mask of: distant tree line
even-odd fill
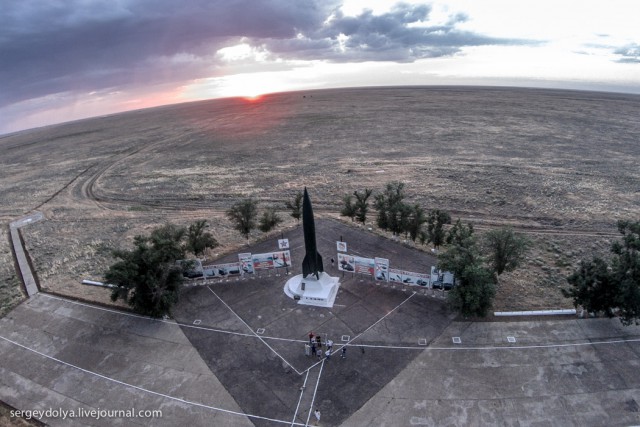
[[[373,196],[373,205],[377,212],[375,221],[379,228],[424,244],[430,243],[436,248],[444,246],[445,250],[438,254],[439,269],[452,272],[456,278],[456,285],[449,293],[449,303],[464,316],[485,316],[491,307],[500,274],[515,270],[523,260],[530,245],[530,241],[510,228],[493,229],[478,237],[472,224],[463,222],[459,219],[451,226],[451,217],[447,212],[437,209],[426,211],[418,204],[405,202],[404,183],[395,181],[387,184],[382,192],[374,195],[374,190],[366,188],[344,196],[341,214],[365,225],[369,211],[369,199]],[[111,300],[123,299],[138,313],[157,317],[169,314],[172,306],[177,302],[184,272],[190,266],[176,263],[191,254],[199,257],[208,249],[217,247],[219,243],[207,230],[206,220],[200,220],[186,227],[167,224],[152,231],[149,236],[135,235],[133,250],[113,250],[113,256],[118,260],[105,272],[105,280],[114,285]],[[610,317],[619,316],[623,324],[640,323],[640,221],[619,221],[617,225],[623,240],[611,244],[612,255],[608,261],[597,257],[582,262],[567,279],[569,286],[562,290],[565,297],[572,298],[575,306],[581,306],[591,313],[601,312]],[[255,227],[267,233],[282,222],[274,207],[266,207],[258,220],[258,201],[249,198],[233,204],[227,212],[227,217],[247,240]],[[302,191],[284,205],[294,219],[301,220]]]
[[[408,203],[404,192],[405,184],[396,180],[386,184],[381,192],[373,196],[373,206],[377,212],[376,224],[380,229],[389,231],[395,236],[403,235],[414,242],[418,240],[421,244],[432,244],[435,250],[446,244],[446,251],[439,254],[438,262],[439,268],[454,273],[456,280],[456,285],[449,294],[449,300],[453,308],[465,316],[485,316],[492,304],[499,275],[506,271],[512,271],[520,265],[530,245],[530,241],[509,228],[491,230],[477,239],[472,223],[464,224],[459,220],[452,226],[447,228],[452,222],[450,214],[444,210],[434,209],[427,211],[417,203]],[[341,215],[364,224],[368,213],[368,200],[374,191],[366,188],[363,192],[356,191],[343,197]]]
[[[252,198],[248,198],[234,203],[226,213],[227,217],[232,223],[235,229],[238,231],[248,240],[252,230],[256,228],[265,233],[271,231],[284,220],[277,214],[275,207],[266,207],[258,221],[258,201]]]
[[[376,219],[376,225],[381,229],[392,232],[394,236],[403,235],[413,241],[419,240],[422,245],[432,243],[436,249],[443,243],[445,234],[444,225],[452,222],[449,214],[438,209],[434,209],[427,212],[418,204],[410,204],[405,202],[404,183],[396,181],[388,182],[381,193],[375,195],[373,205],[377,212]],[[369,209],[369,200],[373,193],[373,189],[366,188],[362,191],[356,191],[343,197],[343,207],[340,211],[341,215],[363,224],[366,222]],[[426,223],[428,228],[423,228]]]

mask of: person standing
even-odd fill
[[[315,343],[312,343],[311,346],[311,352],[312,356],[316,356],[316,347]]]
[[[331,350],[327,349],[329,350],[326,350],[325,354],[327,361],[330,360],[331,352]]]
[[[321,416],[321,414],[318,408],[316,408],[315,412],[314,410],[314,415],[316,419],[316,425],[319,425],[320,420]]]
[[[326,343],[328,350],[330,350],[331,352],[333,345],[333,341],[329,339],[327,339]]]
[[[344,359],[346,358],[346,351],[347,349],[346,345],[342,347],[341,354],[341,358]]]
[[[314,335],[312,331],[310,331],[309,334],[309,344],[312,345],[313,343],[313,341]]]

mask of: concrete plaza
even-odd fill
[[[329,265],[328,259],[335,254],[335,240],[341,235],[349,244],[351,253],[387,257],[407,270],[426,271],[433,260],[422,253],[333,221],[318,221],[319,248],[329,273],[341,277],[341,286],[333,309],[298,305],[283,293],[284,271],[263,272],[251,279],[228,279],[185,288],[171,320],[152,319],[39,293],[0,319],[0,399],[19,409],[111,409],[162,410],[162,418],[71,419],[45,418],[50,425],[304,425],[312,421],[315,407],[322,412],[321,425],[374,426],[429,425],[640,425],[640,327],[622,327],[617,319],[579,319],[531,321],[474,322],[456,321],[438,292],[389,284],[377,284],[364,276],[344,275]],[[330,361],[304,355],[309,330],[335,341]],[[301,230],[292,230],[284,235],[290,239],[294,267],[290,273],[297,274],[301,248]],[[263,242],[246,250],[255,253],[275,249],[275,242]],[[345,360],[339,357],[343,346],[347,348]]]

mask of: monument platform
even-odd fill
[[[311,274],[304,278],[302,274],[297,275],[291,278],[285,283],[284,290],[285,294],[291,298],[298,301],[298,304],[308,305],[331,308],[334,304],[340,284],[338,277],[333,277],[324,272],[321,272],[318,279]]]

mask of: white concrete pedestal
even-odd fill
[[[293,299],[298,300],[298,304],[332,308],[339,288],[339,278],[330,276],[326,273],[322,272],[317,280],[314,275],[310,275],[305,278],[300,274],[291,278],[285,283],[284,290],[285,294]]]

